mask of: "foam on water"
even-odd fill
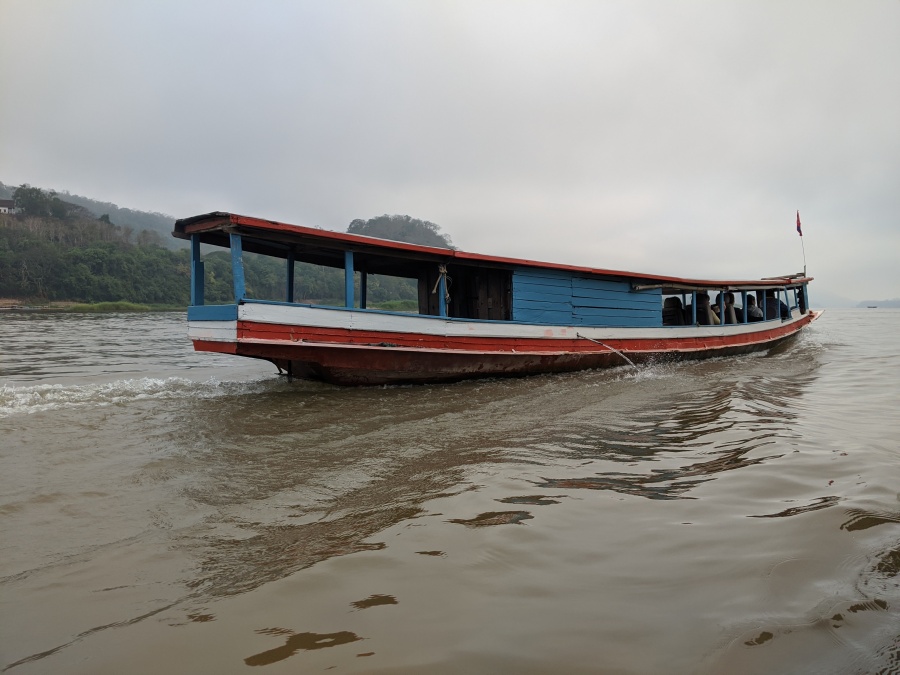
[[[222,380],[214,377],[199,382],[183,377],[168,377],[164,378],[142,377],[101,383],[72,385],[54,384],[41,384],[30,386],[0,385],[0,418],[16,415],[92,406],[106,406],[150,399],[210,399],[220,397],[260,393],[271,390],[279,385],[279,380],[271,377],[261,377],[256,379],[237,381]]]

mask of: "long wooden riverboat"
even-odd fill
[[[191,304],[188,310],[189,335],[195,349],[269,360],[284,374],[344,385],[444,382],[479,377],[515,376],[620,366],[666,359],[696,359],[743,354],[771,348],[795,335],[821,314],[809,309],[807,289],[811,278],[801,274],[753,280],[701,280],[540,262],[478,254],[304,227],[215,211],[176,221],[174,236],[191,241]],[[317,304],[293,297],[301,262],[343,270],[344,297],[341,306]],[[413,280],[418,290],[418,312],[385,311],[368,306],[367,289],[372,274]],[[204,304],[205,273],[201,245],[229,248],[234,296],[230,304]],[[283,259],[284,289],[277,299],[254,297],[253,287],[245,282],[244,258],[247,253]],[[750,299],[767,318],[755,321]],[[711,307],[704,299],[718,295]]]

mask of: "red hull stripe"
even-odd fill
[[[626,358],[608,347],[628,354],[627,361],[644,362],[658,358],[691,359],[743,354],[772,347],[791,337],[817,317],[819,313],[811,313],[800,320],[758,332],[706,337],[610,339],[605,346],[582,339],[449,338],[436,336],[327,328],[314,328],[241,321],[237,323],[238,341],[194,339],[196,351],[210,351],[268,360],[298,377],[317,379],[340,385],[368,385],[445,382],[477,377],[514,376],[573,371],[626,365]]]
[[[578,353],[602,353],[610,350],[586,339],[477,337],[457,336],[453,337],[351,329],[295,326],[239,321],[237,325],[238,341],[276,343],[285,346],[307,346],[311,343],[363,347],[374,349],[421,349],[475,353],[507,353],[511,352],[541,354]],[[762,344],[794,333],[812,320],[810,315],[799,321],[758,332],[719,336],[663,338],[608,339],[603,342],[616,349],[631,353],[677,351],[692,351]]]

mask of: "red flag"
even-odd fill
[[[796,226],[798,234],[798,235],[802,237],[801,221],[800,220],[799,211],[797,211],[797,217]]]

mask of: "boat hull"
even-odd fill
[[[820,315],[816,312],[797,313],[789,320],[722,326],[643,329],[554,326],[500,322],[473,322],[327,308],[247,304],[236,306],[236,320],[189,322],[194,349],[268,360],[292,376],[351,386],[446,382],[485,377],[509,377],[624,366],[641,363],[738,355],[769,349],[790,339]]]

